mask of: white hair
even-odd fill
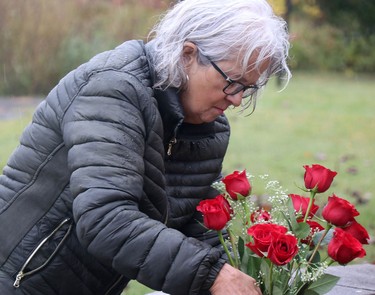
[[[287,83],[291,76],[287,63],[288,53],[290,45],[286,22],[282,19],[275,15],[270,5],[264,0],[186,0],[180,2],[170,9],[157,25],[153,29],[149,35],[153,37],[154,63],[158,78],[154,87],[171,87],[182,88],[186,82],[186,75],[182,60],[182,53],[184,42],[189,41],[195,44],[199,50],[198,61],[203,64],[210,63],[204,56],[215,62],[226,60],[235,61],[242,65],[243,75],[249,70],[249,60],[256,55],[256,62],[252,64],[250,70],[259,69],[265,60],[269,60],[270,64],[258,82],[259,85],[265,84],[269,77],[274,74],[283,75]]]

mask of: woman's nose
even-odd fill
[[[242,97],[242,92],[239,92],[239,93],[232,95],[227,95],[226,99],[235,107],[237,107],[241,105]]]

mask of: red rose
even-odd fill
[[[203,213],[203,221],[205,226],[209,229],[216,230],[218,231],[223,229],[231,218],[232,210],[228,202],[222,195],[218,195],[213,199],[202,200],[197,207],[197,210]]]
[[[289,196],[292,200],[294,208],[296,212],[301,212],[302,216],[304,217],[308,208],[308,205],[310,201],[310,198],[309,198],[294,194],[290,194]],[[316,213],[318,211],[319,207],[317,204],[316,206],[313,200],[313,204],[311,208],[308,216],[311,217],[313,217]]]
[[[324,227],[317,222],[312,220],[307,219],[306,222],[310,227],[310,232],[308,236],[304,239],[301,240],[302,243],[309,245],[313,245],[313,241],[312,238],[314,235],[316,233],[324,230]],[[297,221],[299,222],[303,222],[303,219],[301,219]]]
[[[250,218],[253,223],[260,221],[269,221],[271,218],[271,216],[269,212],[265,210],[257,210],[251,214]]]
[[[308,189],[314,190],[315,188],[317,193],[321,193],[327,191],[332,183],[333,179],[337,174],[337,172],[332,171],[328,169],[323,166],[317,164],[313,164],[312,167],[310,167],[306,165],[304,166],[305,170],[304,178],[305,186]]]
[[[366,244],[370,243],[368,241],[370,238],[368,233],[366,229],[360,224],[356,221],[355,220],[351,222],[350,221],[350,225],[341,229],[350,234],[355,238],[362,244]]]
[[[335,228],[333,235],[333,237],[328,245],[328,254],[332,259],[336,261],[340,264],[346,264],[353,260],[353,259],[358,258],[365,257],[366,253],[361,243],[355,238],[350,234],[346,232],[340,228]]]
[[[267,256],[274,264],[279,266],[287,264],[297,254],[298,250],[298,241],[296,237],[288,234],[273,233],[272,234],[272,241],[269,247]]]
[[[245,170],[241,172],[235,170],[232,174],[228,175],[222,179],[222,181],[225,185],[226,190],[232,199],[237,200],[237,194],[239,194],[245,197],[251,194],[251,186],[249,181],[246,176],[246,170]]]
[[[348,222],[353,221],[355,216],[358,216],[359,214],[354,205],[344,199],[340,198],[333,194],[332,196],[328,198],[328,202],[323,209],[322,214],[323,218],[330,223],[336,226],[344,226],[348,224]]]
[[[253,238],[253,242],[254,243],[250,242],[245,245],[252,250],[256,254],[261,257],[267,252],[272,240],[272,233],[284,234],[288,231],[286,227],[275,224],[269,224],[264,223],[260,224],[256,224],[250,227],[246,232]]]

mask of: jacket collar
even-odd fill
[[[164,139],[168,141],[172,138],[177,136],[176,135],[179,127],[182,123],[184,119],[184,115],[182,107],[179,99],[178,92],[177,88],[170,87],[164,90],[160,89],[154,89],[154,96],[158,104],[158,108],[162,118],[164,129]],[[147,59],[149,64],[150,74],[152,84],[153,86],[156,79],[156,72],[154,68],[153,57],[153,41],[149,41],[145,46],[145,48]]]
[[[164,129],[164,138],[168,141],[174,137],[176,137],[178,129],[182,123],[184,119],[183,110],[179,100],[178,94],[176,88],[167,88],[166,90],[156,89],[154,91],[154,95],[158,103],[158,107],[160,114],[162,118]]]

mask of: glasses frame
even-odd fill
[[[243,83],[236,81],[233,80],[229,77],[222,71],[218,65],[208,58],[206,57],[217,72],[221,74],[221,75],[228,83],[229,84],[225,86],[222,91],[227,95],[235,95],[241,92],[245,93],[247,89],[252,89],[251,93],[245,95],[243,94],[242,98],[248,98],[252,96],[259,88],[256,84],[252,85],[244,85]],[[234,84],[236,84],[242,86],[240,87],[239,87],[233,91],[228,91],[228,88]]]

